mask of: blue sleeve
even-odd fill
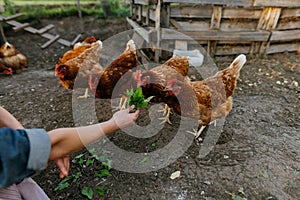
[[[44,130],[40,129],[16,130],[8,128],[1,128],[0,131],[0,188],[4,188],[10,185],[21,181],[25,178],[34,175],[38,171],[44,168],[48,159],[50,151],[50,140],[48,134]]]

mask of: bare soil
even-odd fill
[[[101,161],[96,161],[89,166],[75,162],[75,156],[84,153],[84,160],[89,158],[89,151],[83,150],[71,155],[73,161],[70,172],[70,176],[75,176],[79,171],[83,175],[75,182],[70,182],[70,186],[62,190],[55,190],[60,181],[57,168],[52,164],[34,178],[52,199],[88,199],[80,193],[84,186],[94,189],[94,199],[204,199],[237,199],[241,197],[249,199],[300,199],[300,118],[299,106],[300,98],[300,56],[295,53],[283,53],[262,58],[247,57],[248,61],[243,68],[233,100],[233,108],[226,120],[217,143],[207,155],[201,158],[198,157],[200,147],[194,143],[174,162],[163,168],[145,173],[130,173],[117,170],[112,168],[108,177],[103,178],[95,177],[95,173],[101,169]],[[58,78],[54,76],[54,67],[58,59],[68,48],[56,43],[44,50],[39,47],[47,41],[39,36],[24,32],[15,33],[11,31],[6,31],[8,41],[28,57],[28,68],[21,73],[11,76],[0,75],[0,105],[8,110],[28,128],[39,127],[48,130],[56,128],[74,126],[72,103],[72,92],[67,90],[60,85]],[[75,17],[58,20],[42,20],[41,27],[51,23],[55,25],[55,29],[50,30],[65,39],[73,40],[78,33],[83,33],[83,38],[92,35],[99,39],[104,40],[115,34],[130,29],[125,19],[111,20],[95,19],[91,17],[86,17],[81,21]],[[108,138],[116,145],[129,151],[148,153],[164,147],[175,137],[180,118],[172,114],[173,125],[165,124],[162,130],[155,136],[144,139],[138,139],[118,131]],[[110,119],[109,101],[96,101],[98,121]],[[223,69],[230,64],[234,57],[229,56],[214,58],[219,69]],[[145,110],[141,115],[138,123],[142,125],[148,124],[149,118]],[[180,177],[171,181],[170,176],[175,171],[181,171]],[[96,185],[104,189],[103,197],[97,194]]]

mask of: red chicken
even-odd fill
[[[73,49],[73,53],[66,53],[61,60],[65,63],[56,64],[55,73],[59,78],[61,83],[66,89],[73,90],[76,78],[76,86],[79,88],[87,88],[85,93],[86,94],[78,98],[88,98],[89,78],[89,74],[100,74],[103,69],[99,63],[100,53],[102,47],[102,43],[99,39],[98,41],[92,43],[88,43],[89,48],[87,48],[81,52],[81,48],[79,52],[77,50],[81,47]]]
[[[142,86],[143,93],[145,97],[155,96],[151,100],[151,102],[157,103],[169,101],[170,95],[166,90],[166,86],[168,82],[175,78],[180,81],[188,82],[189,80],[187,75],[189,67],[189,58],[184,56],[176,56],[171,58],[161,65],[153,68],[151,70],[143,72],[138,81],[138,87]],[[169,107],[165,104],[164,115],[166,116],[162,118],[163,122],[167,122],[171,124],[170,119],[169,121],[169,116],[171,112]]]
[[[136,52],[136,47],[133,40],[129,40],[127,43],[127,46],[123,53],[108,66],[103,70],[101,74],[94,74],[90,76],[90,81],[89,83],[91,91],[93,92],[96,98],[105,99],[109,99],[114,98],[125,93],[126,89],[130,89],[131,85],[136,85],[136,80],[134,76],[137,75],[132,71],[138,66],[138,62]],[[123,108],[125,105],[125,101],[121,107],[122,100],[120,103],[120,108]]]
[[[207,78],[201,81],[188,82],[184,82],[176,79],[171,80],[166,87],[170,94],[176,96],[178,100],[174,102],[168,101],[168,105],[178,114],[183,116],[197,118],[201,127],[199,131],[195,131],[195,137],[198,138],[203,130],[209,123],[214,121],[219,118],[226,116],[232,108],[232,96],[236,87],[236,83],[239,76],[239,73],[246,61],[246,56],[242,54],[237,57],[232,63],[229,67],[216,73],[215,75]]]
[[[3,67],[4,66],[1,67],[6,74],[10,74],[13,72],[20,73],[27,65],[27,59],[25,55],[21,53],[11,44],[7,42],[3,44],[0,49],[0,63],[5,66]]]

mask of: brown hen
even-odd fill
[[[184,82],[176,79],[172,80],[168,83],[167,88],[171,95],[175,95],[179,101],[167,102],[170,107],[178,114],[183,116],[197,118],[201,126],[200,130],[194,133],[197,139],[206,126],[217,119],[225,116],[229,113],[232,108],[232,96],[236,87],[236,83],[239,76],[239,73],[246,61],[246,56],[242,54],[235,59],[230,66],[225,69],[218,72],[213,76],[207,78],[201,81],[188,82]]]
[[[12,72],[20,73],[27,65],[27,57],[16,49],[13,45],[7,42],[3,44],[0,49],[0,63],[5,66],[0,67],[2,68],[4,73],[7,74],[12,74]]]
[[[171,58],[161,65],[153,68],[150,70],[143,72],[138,81],[138,87],[142,86],[143,93],[145,97],[155,96],[151,100],[151,102],[158,103],[170,101],[170,97],[169,92],[166,91],[166,86],[168,82],[174,79],[181,81],[188,82],[189,80],[187,75],[189,67],[189,58],[184,56],[176,56]],[[167,122],[171,124],[171,121],[169,120],[169,116],[171,112],[170,108],[165,103],[165,109],[161,111],[165,112],[164,113],[163,122]]]
[[[59,78],[61,83],[66,89],[73,90],[76,79],[76,88],[87,88],[85,93],[86,94],[78,98],[88,98],[89,78],[89,74],[100,74],[103,69],[99,63],[100,53],[102,46],[102,42],[99,40],[91,43],[87,43],[83,42],[81,43],[85,45],[85,50],[81,52],[81,48],[79,52],[77,51],[80,47],[74,49],[73,53],[66,53],[63,57],[64,63],[60,63],[56,65],[55,72]]]
[[[124,93],[128,89],[132,86],[136,85],[135,73],[132,71],[138,66],[138,62],[136,52],[136,47],[133,40],[129,40],[127,43],[127,46],[123,53],[117,58],[108,66],[103,70],[101,74],[94,74],[90,76],[90,81],[89,83],[91,91],[93,92],[96,98],[105,99],[109,99],[118,97]],[[126,103],[121,101],[119,108],[124,108],[125,104]]]

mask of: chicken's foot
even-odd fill
[[[128,98],[124,96],[123,95],[120,99],[119,105],[116,107],[112,107],[114,108],[113,111],[121,110],[126,109],[127,100]]]
[[[217,124],[217,120],[213,120],[215,121],[210,122],[210,124],[214,124],[215,128]]]
[[[165,117],[158,118],[163,121],[159,124],[162,124],[166,122],[170,124],[172,124],[172,122],[170,120],[170,114],[172,114],[171,109],[167,104],[165,104],[164,109],[158,110],[158,112],[163,112],[163,116]]]
[[[195,139],[198,139],[201,134],[205,128],[207,126],[201,126],[201,127],[198,132],[196,129],[193,129],[193,131],[187,131],[187,132],[192,134],[195,135]]]
[[[85,99],[89,97],[88,91],[90,90],[87,88],[86,87],[85,94],[81,96],[76,97],[79,99]]]

